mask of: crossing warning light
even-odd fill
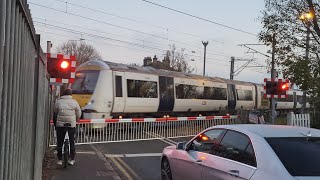
[[[68,68],[69,66],[69,62],[67,61],[62,61],[60,65],[61,68],[64,69]]]
[[[287,98],[287,91],[288,91],[290,86],[289,84],[289,80],[285,79],[266,79],[264,80],[265,84],[264,88],[265,90],[265,97],[270,98]]]
[[[55,54],[47,53],[47,70],[50,75],[50,82],[53,83],[72,83],[74,82],[76,66],[76,60],[74,56],[70,56],[61,54]]]

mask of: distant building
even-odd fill
[[[164,58],[161,63],[156,56],[156,54],[153,58],[149,57],[145,57],[143,61],[143,66],[150,66],[156,69],[172,70],[170,71],[174,70],[170,67],[170,59],[168,57],[164,57]]]

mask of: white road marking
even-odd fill
[[[162,153],[140,153],[138,154],[105,154],[105,157],[110,157],[108,158],[115,157],[157,157],[162,156]]]
[[[167,141],[167,139],[159,135],[152,133],[144,132],[147,134],[157,138],[161,138],[163,139],[159,139],[159,140],[168,144],[171,145],[175,146],[176,144],[177,143],[173,143],[169,141]]]
[[[78,154],[96,154],[96,153],[92,151],[84,152],[80,152],[82,151],[78,152],[80,151],[75,152]]]

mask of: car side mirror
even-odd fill
[[[186,142],[180,142],[176,145],[176,149],[179,150],[185,150],[185,146]]]

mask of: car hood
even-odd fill
[[[294,177],[298,180],[319,180],[320,178],[320,176],[302,176],[296,177],[298,176]]]

